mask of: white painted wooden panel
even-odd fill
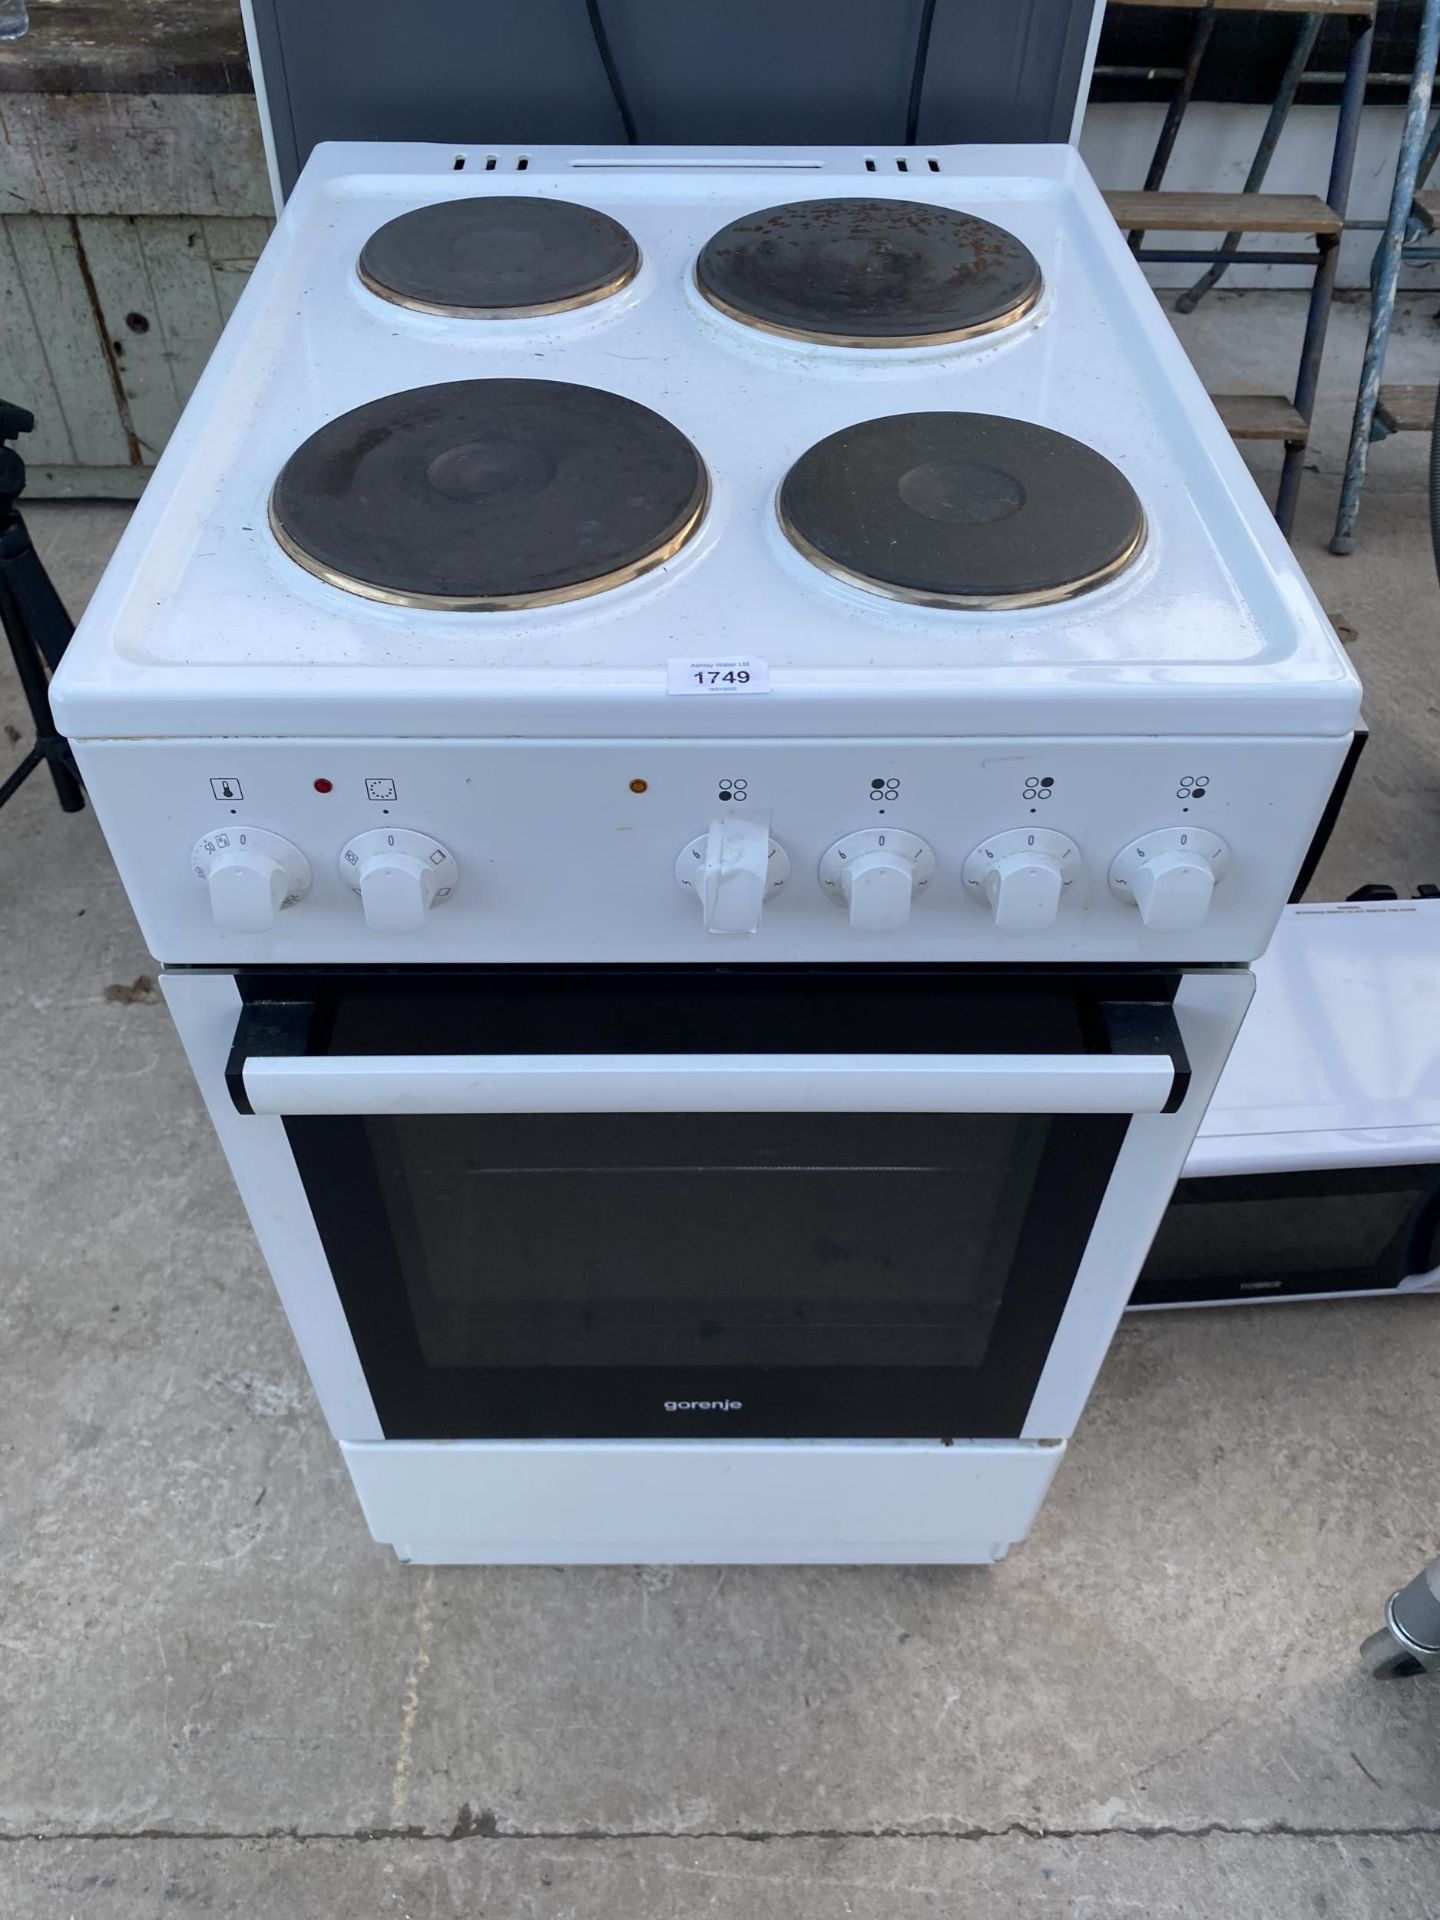
[[[14,215],[0,218],[0,393],[34,410],[38,429],[24,444],[32,497],[84,494],[133,498],[164,445],[269,233],[270,222],[259,218],[156,216],[120,217]]]
[[[269,236],[274,222],[268,218],[246,219],[208,219],[203,222],[211,268],[223,318],[228,319]]]
[[[138,95],[128,91],[104,90],[61,94],[4,92],[4,133],[0,140],[0,204],[13,213],[108,215],[251,216],[268,214],[272,205],[254,99],[250,94],[184,94]]]
[[[128,362],[141,345],[157,348],[163,362],[170,416],[164,428],[167,437],[207,361],[226,318],[218,297],[203,221],[196,218],[152,218],[132,222],[149,291],[149,304],[141,308],[127,308],[121,323],[126,325],[126,357]],[[139,336],[128,330],[131,316],[135,314],[150,321],[150,331]],[[109,301],[102,289],[102,304],[109,312]]]
[[[16,245],[14,219],[0,221],[0,396],[29,407],[37,415],[38,431],[26,441],[27,456],[73,463],[77,458],[56,383],[46,354],[41,327],[36,320],[34,296],[22,268],[23,249]]]
[[[194,296],[189,276],[181,276],[177,284],[157,286],[152,279],[144,230],[168,222],[121,218],[81,218],[78,226],[129,416],[143,464],[153,466],[178,418],[182,402],[178,394],[162,307],[172,308],[171,320],[179,336],[193,335],[197,316],[183,312]],[[219,333],[219,311],[207,280],[211,322],[210,341]]]
[[[135,463],[87,280],[86,264],[73,221],[65,216],[18,216],[5,220],[28,310],[31,339],[24,351],[29,358],[37,348],[45,361],[59,406],[58,414],[37,408],[5,368],[12,389],[5,396],[37,412],[37,433],[27,445],[25,454],[103,466]],[[12,352],[12,343],[6,342],[0,353]]]

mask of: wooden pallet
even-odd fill
[[[1430,431],[1435,418],[1436,390],[1434,386],[1408,385],[1386,385],[1380,387],[1375,417],[1390,431]]]
[[[1302,445],[1308,438],[1308,424],[1287,396],[1271,394],[1238,394],[1218,393],[1210,396],[1223,422],[1234,439],[1242,440],[1278,441]]]
[[[1239,193],[1117,190],[1103,195],[1116,222],[1125,230],[1266,233],[1286,233],[1339,236],[1343,229],[1343,220],[1320,196],[1299,194]]]

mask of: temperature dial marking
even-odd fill
[[[1213,890],[1227,870],[1230,856],[1226,843],[1213,833],[1192,826],[1159,829],[1134,841],[1115,857],[1109,873],[1110,890],[1115,897],[1136,907],[1145,926],[1156,933],[1178,933],[1196,930],[1206,919]]]
[[[904,829],[877,827],[846,835],[827,850],[819,865],[819,881],[835,901],[848,909],[851,927],[860,932],[875,933],[897,931],[908,924],[913,896],[928,885],[936,870],[935,854],[926,842]]]
[[[689,842],[676,857],[674,880],[697,897],[706,931],[717,934],[755,934],[759,928],[765,904],[789,879],[790,863],[784,848],[766,833],[763,817],[734,812],[713,821],[708,832]]]
[[[450,899],[459,881],[458,867],[451,853],[436,840],[415,830],[397,827],[374,829],[354,837],[341,852],[338,862],[341,879],[360,896],[367,926],[375,932],[403,933],[420,931],[432,909]]]
[[[962,869],[962,880],[971,896],[989,905],[997,928],[1009,932],[1037,932],[1054,923],[1064,894],[1083,868],[1079,847],[1064,834],[1040,826],[1030,829],[1015,829],[992,836],[971,852]]]
[[[306,856],[290,842],[266,829],[237,824],[203,834],[191,851],[191,866],[196,878],[208,885],[214,926],[227,933],[258,934],[272,930],[278,914],[304,898],[312,886],[312,872]]]

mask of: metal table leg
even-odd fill
[[[1435,76],[1437,45],[1440,40],[1440,0],[1425,0],[1401,143],[1386,226],[1377,253],[1372,288],[1370,324],[1335,525],[1329,551],[1342,556],[1354,550],[1354,536],[1399,275],[1403,245],[1416,186]]]
[[[1425,1671],[1440,1671],[1440,1557],[1436,1558],[1386,1604],[1386,1625],[1367,1638],[1361,1649],[1362,1660],[1373,1676],[1382,1678],[1409,1677]]]
[[[1242,189],[1244,193],[1256,193],[1262,185],[1323,22],[1319,13],[1302,18],[1298,35]],[[1213,265],[1188,289],[1176,299],[1176,312],[1189,314],[1224,275],[1243,239],[1243,232],[1226,233]]]

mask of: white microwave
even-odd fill
[[[1135,1309],[1440,1291],[1440,900],[1419,899],[1294,906],[1286,910],[1268,952],[1255,966],[1256,995],[1131,1298]]]

